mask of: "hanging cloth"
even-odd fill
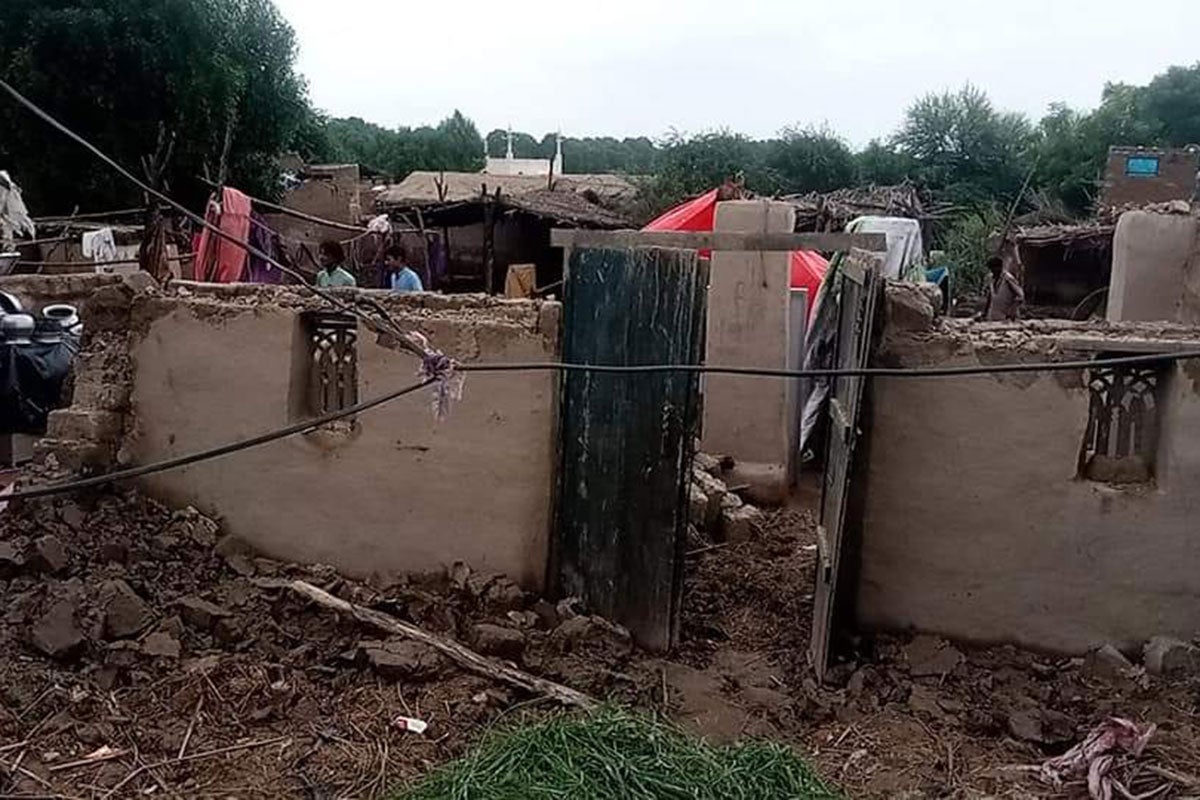
[[[106,227],[99,230],[83,233],[81,239],[81,249],[83,257],[87,260],[97,262],[109,262],[117,260],[117,249],[113,233],[111,228]]]
[[[201,234],[196,257],[197,270],[196,280],[215,283],[235,283],[244,280],[247,264],[247,252],[244,247],[217,235],[207,228]],[[219,227],[221,231],[238,242],[247,243],[250,230],[251,213],[252,207],[250,198],[238,190],[227,187],[223,190],[220,204],[210,202],[206,219]]]

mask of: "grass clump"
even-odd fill
[[[560,715],[528,725],[493,731],[473,753],[444,766],[399,794],[396,800],[784,800],[812,800],[841,797],[817,777],[810,767],[789,749],[775,743],[755,742],[726,747],[712,746],[655,717],[607,707],[587,714]]]

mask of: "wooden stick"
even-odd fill
[[[855,248],[878,252],[886,252],[886,238],[885,234],[859,233],[765,233],[642,231],[619,230],[609,231],[555,228],[551,230],[551,247],[627,248],[632,247],[658,247],[752,252],[806,250],[847,252]]]
[[[192,736],[202,708],[205,695],[201,694],[198,700],[193,716],[187,729],[179,751],[176,758],[182,758],[184,757]]]
[[[49,772],[57,772],[69,770],[80,767],[98,764],[108,761],[123,757],[128,754],[128,751],[118,750],[113,750],[112,752],[95,758],[85,758],[53,766],[49,768]]]
[[[1157,776],[1168,780],[1187,788],[1200,788],[1200,778],[1196,777],[1153,765],[1147,765],[1146,769]]]
[[[103,797],[107,798],[115,793],[135,777],[143,772],[166,766],[171,766],[181,763],[208,758],[233,752],[254,748],[267,746],[285,741],[290,737],[284,736],[225,747],[177,758],[168,759],[151,764],[141,766],[134,770],[109,790]]]
[[[348,615],[361,622],[386,632],[419,641],[436,649],[467,670],[555,700],[565,705],[591,709],[598,703],[592,698],[576,690],[507,666],[496,660],[485,657],[454,641],[440,637],[388,615],[347,602],[303,581],[295,581],[290,584],[291,589],[321,605]]]

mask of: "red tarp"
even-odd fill
[[[648,231],[680,231],[711,232],[714,227],[716,205],[718,201],[718,190],[713,190],[664,213],[642,229]],[[810,251],[794,251],[791,255],[791,288],[796,289],[803,288],[808,290],[809,313],[814,308],[818,290],[829,265],[827,260],[818,253]],[[702,251],[702,255],[707,256],[707,252]]]

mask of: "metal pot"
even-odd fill
[[[63,331],[71,335],[78,336],[82,333],[83,325],[74,306],[63,304],[46,306],[42,312],[43,317],[49,320],[53,320]]]
[[[19,313],[23,311],[23,306],[19,298],[15,295],[8,292],[0,291],[0,312],[5,313]]]
[[[0,315],[0,334],[3,334],[3,343],[14,345],[26,345],[31,343],[31,338],[35,330],[36,324],[35,319],[32,314],[22,313]]]
[[[35,329],[32,337],[33,343],[44,344],[57,344],[63,342],[64,332],[62,327],[56,320],[46,317],[35,319]]]

